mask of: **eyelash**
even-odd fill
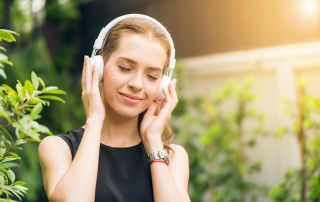
[[[121,71],[128,72],[132,69],[128,68],[122,66],[118,66]]]
[[[150,75],[148,75],[149,78],[154,81],[158,80],[158,78]]]
[[[121,71],[126,72],[132,71],[130,70],[132,69],[128,68],[122,66],[118,66]],[[158,80],[158,78],[150,75],[148,75],[148,78],[154,81]]]

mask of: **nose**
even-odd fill
[[[129,88],[134,92],[137,92],[141,90],[142,88],[142,75],[138,73],[137,73],[133,75],[132,76],[129,81],[128,84]]]

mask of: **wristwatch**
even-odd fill
[[[151,162],[151,161],[159,159],[164,159],[168,164],[168,151],[166,150],[157,150],[157,151],[149,153],[148,156],[148,161]]]

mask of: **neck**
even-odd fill
[[[134,117],[125,117],[118,114],[109,106],[106,106],[106,116],[103,125],[101,135],[101,143],[109,146],[116,147],[127,147],[132,146],[138,144],[141,140],[137,125],[138,120],[138,116]]]

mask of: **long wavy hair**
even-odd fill
[[[110,56],[113,52],[117,50],[121,36],[121,34],[125,32],[128,33],[142,34],[153,37],[153,38],[158,39],[161,44],[162,44],[166,51],[167,58],[163,69],[163,73],[167,72],[169,62],[170,54],[170,47],[169,42],[166,36],[160,28],[155,24],[150,21],[143,19],[134,18],[130,19],[126,19],[121,21],[117,24],[109,31],[108,35],[105,39],[104,45],[100,52],[104,59],[106,62]],[[162,141],[164,145],[165,149],[173,151],[170,146],[170,142],[174,135],[173,131],[169,125],[167,124],[164,131],[162,135]],[[138,119],[137,126],[140,132],[140,128],[142,120],[146,111],[139,114]]]

